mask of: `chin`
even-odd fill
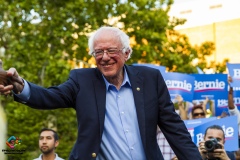
[[[112,70],[103,70],[105,69],[101,70],[102,74],[106,77],[114,77],[116,74],[116,72]]]
[[[112,78],[115,77],[115,74],[105,73],[103,73],[104,77],[108,78]]]

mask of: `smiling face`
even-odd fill
[[[120,40],[114,32],[108,30],[104,30],[102,31],[96,35],[93,45],[94,50],[105,50],[105,53],[104,53],[102,57],[95,57],[96,63],[98,68],[107,80],[111,83],[111,81],[118,82],[120,83],[123,79],[123,67],[128,58],[128,56],[129,52],[127,50],[123,49],[123,45],[122,45]],[[116,49],[118,50],[114,56],[109,56],[107,52],[106,51],[108,49]]]
[[[39,147],[43,154],[48,154],[52,152],[54,152],[55,149],[58,145],[59,144],[57,140],[56,142],[54,138],[54,133],[51,131],[44,131],[40,134],[39,141]]]

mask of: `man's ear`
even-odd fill
[[[57,139],[55,142],[55,148],[59,145],[59,141]]]
[[[223,139],[223,146],[225,143],[225,139]]]
[[[127,58],[128,59],[130,52],[131,51],[127,48],[128,49],[124,49],[124,53],[125,53],[124,57],[127,62]]]

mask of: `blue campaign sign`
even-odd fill
[[[238,108],[240,111],[240,91],[238,91],[234,93],[234,103]]]
[[[234,98],[232,99],[234,99],[234,103],[238,108],[240,111],[240,89],[238,89],[238,87],[233,87],[233,94]],[[239,88],[240,88],[240,87],[239,87]]]
[[[216,104],[215,109],[215,115],[218,116],[219,116],[224,112],[228,115],[229,115],[228,110],[229,110],[228,107],[228,97],[224,97],[226,98],[217,99],[216,103],[215,106]]]
[[[233,99],[234,103],[238,108],[239,111],[240,109],[240,90],[236,90],[237,87],[233,87]],[[218,100],[220,101],[219,104],[225,104],[221,106],[221,111],[224,112],[228,112],[228,97],[224,98],[226,99]]]
[[[204,101],[207,96],[209,100],[213,101],[214,104],[215,116],[217,116],[221,115],[224,110],[226,109],[227,105],[228,89],[227,74],[191,74],[195,77],[194,88],[194,95],[193,100],[196,101]]]
[[[192,139],[194,143],[194,128],[205,123],[218,119],[215,117],[211,117],[209,118],[204,118],[196,119],[188,120],[184,120],[185,125],[188,130],[188,131],[190,134],[192,138]]]
[[[194,142],[197,146],[198,144],[198,143],[204,139],[205,130],[210,126],[214,125],[218,125],[222,127],[224,131],[225,135],[225,142],[224,147],[226,151],[237,151],[238,149],[238,131],[237,116],[229,116],[227,117],[218,119],[205,123],[194,128]]]
[[[143,63],[141,64],[135,63],[131,65],[136,65],[137,67],[137,65],[150,67],[153,68],[157,69],[162,73],[160,74],[165,74],[166,68],[165,66],[154,65],[154,64]]]
[[[168,88],[172,100],[173,102],[176,96],[177,95],[181,95],[184,101],[187,101],[192,102],[193,98],[194,88],[194,77],[189,75],[180,73],[172,72],[168,72],[164,74],[163,77]]]
[[[232,81],[231,86],[236,87],[240,87],[240,63],[236,64],[227,63],[227,66],[229,74],[232,78]]]

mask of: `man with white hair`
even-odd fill
[[[76,110],[78,123],[78,133],[77,140],[68,160],[96,159],[101,160],[105,159],[112,160],[163,160],[163,157],[158,146],[156,138],[156,131],[157,125],[161,129],[178,158],[182,160],[201,160],[201,157],[196,146],[192,141],[191,137],[184,123],[176,112],[164,80],[159,70],[143,66],[133,66],[124,64],[132,54],[129,37],[124,32],[117,28],[113,27],[101,27],[89,38],[89,52],[95,59],[98,68],[76,69],[71,71],[69,78],[66,82],[57,86],[46,88],[41,87],[22,79],[15,68],[11,68],[7,72],[8,77],[11,78],[11,83],[7,85],[0,85],[0,92],[3,94],[8,94],[13,90],[15,94],[14,97],[16,101],[23,103],[33,108],[42,109],[73,108]]]

